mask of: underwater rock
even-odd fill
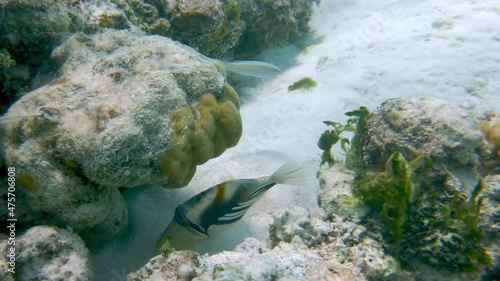
[[[352,266],[342,264],[334,260],[330,261],[325,261],[314,251],[299,243],[281,243],[271,250],[261,242],[253,238],[247,238],[244,242],[237,246],[235,251],[227,251],[213,255],[201,255],[188,251],[175,252],[167,257],[157,256],[152,259],[142,268],[136,272],[128,275],[126,280],[135,281],[172,280],[193,280],[197,281],[212,280],[329,280],[345,280],[360,281],[366,279]]]
[[[85,19],[85,32],[94,32],[104,28],[121,29],[131,29],[138,28],[148,33],[168,37],[193,47],[205,55],[215,58],[226,56],[238,58],[251,58],[267,48],[276,45],[299,38],[310,30],[308,23],[311,17],[314,3],[319,3],[319,0],[287,0],[283,1],[265,0],[252,0],[206,1],[202,0],[188,1],[165,1],[151,0],[147,1],[125,0],[106,0],[102,1],[80,1],[77,6]]]
[[[118,189],[114,188],[110,188],[110,192],[108,204],[109,210],[106,216],[96,224],[82,232],[79,233],[86,243],[88,245],[97,245],[105,242],[121,232],[127,225],[129,221],[128,209],[125,201]]]
[[[321,189],[318,202],[327,212],[327,217],[341,218],[361,223],[372,232],[380,233],[379,237],[372,237],[383,247],[384,251],[394,256],[407,275],[427,280],[427,272],[440,276],[454,276],[457,280],[480,279],[495,257],[496,246],[491,246],[491,239],[496,240],[493,234],[497,225],[494,220],[498,204],[491,195],[491,190],[481,177],[481,159],[486,155],[487,147],[473,115],[463,109],[449,105],[443,101],[431,98],[424,98],[417,100],[393,99],[385,102],[357,128],[355,137],[357,146],[348,153],[346,164],[354,169],[354,174],[341,167],[320,170]]]
[[[170,25],[168,36],[173,39],[184,43],[198,50],[202,53],[211,57],[219,58],[232,48],[237,44],[245,26],[241,18],[241,0],[215,1],[195,0],[197,1],[170,1],[170,3],[164,6],[162,11]]]
[[[486,277],[494,274],[499,270],[495,262],[498,258],[499,241],[498,236],[498,202],[492,203],[497,199],[498,178],[485,181],[485,191],[480,196],[484,197],[479,223],[486,236],[480,242],[474,241],[471,235],[462,229],[466,223],[472,228],[473,220],[462,220],[452,216],[447,218],[441,217],[444,209],[450,208],[450,213],[467,211],[460,207],[429,201],[412,205],[414,215],[407,219],[409,226],[403,228],[403,239],[399,254],[394,254],[394,241],[389,238],[393,235],[387,230],[388,225],[380,218],[384,216],[381,211],[370,214],[361,201],[345,189],[355,183],[352,173],[339,165],[335,165],[327,169],[320,170],[321,190],[318,198],[323,209],[327,210],[326,217],[331,218],[336,222],[343,222],[332,228],[339,234],[329,233],[328,237],[342,237],[345,246],[332,247],[326,246],[322,248],[327,255],[334,253],[339,258],[348,256],[346,252],[353,256],[358,255],[362,257],[350,258],[363,274],[376,280],[490,280]],[[483,246],[493,261],[485,270],[484,264],[478,264],[478,259],[484,259]],[[348,222],[356,226],[357,232],[345,232]],[[460,266],[467,267],[466,273],[457,271]],[[495,188],[488,187],[493,181],[496,186]],[[439,210],[432,214],[434,208]],[[332,205],[325,209],[325,205]],[[376,257],[385,257],[380,260]],[[340,176],[339,180],[333,179]],[[342,180],[341,174],[345,174]],[[386,270],[381,272],[382,267]]]
[[[25,224],[42,219],[54,225],[68,225],[80,233],[93,228],[111,230],[105,225],[118,223],[120,230],[126,223],[125,207],[117,190],[118,187],[134,187],[149,184],[156,184],[168,187],[186,186],[194,174],[197,166],[223,153],[226,148],[236,145],[241,135],[242,127],[237,94],[218,71],[213,62],[205,59],[189,47],[166,38],[125,31],[109,30],[92,36],[76,34],[53,52],[52,59],[62,64],[60,76],[49,84],[24,96],[11,107],[5,117],[34,114],[41,107],[47,106],[59,110],[59,120],[55,122],[38,117],[14,119],[4,124],[6,133],[3,146],[6,164],[16,168],[18,179],[17,196],[22,197]]]
[[[271,0],[249,0],[247,1],[242,1],[241,12],[241,19],[245,24],[245,28],[234,51],[235,57],[242,58],[250,58],[272,46],[298,39],[310,31],[308,23],[312,15],[314,3],[319,4],[320,0],[283,0],[279,1]]]
[[[9,261],[5,254],[0,257],[0,274],[1,280],[21,280],[25,281],[36,280],[42,280],[51,281],[62,280],[89,281],[93,280],[93,274],[90,253],[79,236],[74,233],[58,228],[47,226],[37,226],[29,229],[24,235],[16,237],[16,249],[15,274],[8,274],[5,264]],[[0,240],[0,247],[3,253],[7,253],[7,249],[10,247],[7,240]]]
[[[168,37],[186,44],[211,57],[220,57],[237,44],[245,25],[240,19],[241,0],[221,1],[146,1],[124,0],[106,0],[104,1],[84,1],[78,4],[80,10],[87,20],[85,23],[87,32],[94,32],[104,28],[121,29],[140,29],[148,33]]]
[[[104,29],[129,30],[140,29],[147,32],[154,31],[155,25],[159,27],[160,13],[158,7],[161,11],[161,3],[154,5],[147,3],[153,1],[119,0],[92,0],[88,1],[79,1],[75,5],[85,19],[85,23],[84,33],[94,33]],[[166,30],[169,30],[169,25],[167,23]],[[157,33],[161,33],[161,29]]]
[[[40,70],[49,58],[53,49],[60,44],[73,33],[83,29],[83,19],[66,1],[48,0],[24,0],[22,1],[0,1],[0,32],[1,36],[0,45],[0,53],[9,58],[13,62],[9,67],[5,64],[6,60],[0,54],[0,88],[3,92],[0,96],[0,115],[7,109],[2,106],[8,106],[23,93],[27,92],[36,76],[40,76]]]
[[[451,105],[445,101],[433,98],[423,98],[415,100],[393,99],[387,101],[367,117],[363,130],[360,134],[361,152],[360,159],[353,159],[355,172],[367,169],[382,171],[389,157],[395,152],[401,152],[408,161],[412,160],[421,154],[431,157],[433,164],[432,171],[424,177],[424,185],[433,182],[443,182],[448,191],[470,193],[481,177],[479,173],[480,157],[485,154],[486,148],[481,132],[477,128],[477,124],[471,113],[462,108]]]
[[[318,254],[325,261],[351,268],[361,273],[370,280],[382,280],[392,274],[396,269],[396,263],[393,257],[385,253],[381,244],[376,241],[381,241],[379,234],[375,233],[371,234],[367,232],[366,228],[348,219],[344,219],[340,216],[321,219],[313,216],[304,208],[299,207],[288,208],[274,217],[274,221],[270,226],[270,234],[271,246],[278,245],[285,243],[298,243],[307,246],[309,251],[313,251]],[[334,168],[329,170],[337,173]],[[329,189],[334,188],[330,185]]]
[[[300,239],[300,242],[310,248],[319,245],[327,240],[328,235],[332,230],[330,224],[324,222],[317,218],[312,217],[306,209],[298,207],[290,207],[277,214],[274,218],[273,222],[270,226],[269,231],[270,237],[270,245],[272,249],[281,242],[291,243],[294,240]]]
[[[321,186],[318,196],[318,201],[319,205],[325,212],[325,218],[341,217],[342,219],[359,223],[361,219],[367,215],[368,209],[360,204],[359,200],[353,197],[351,186],[356,174],[340,164],[336,164],[328,169],[324,169],[319,172],[320,188]]]
[[[491,258],[492,258],[491,267],[487,269],[486,275],[494,275],[499,276],[500,270],[500,175],[491,175],[486,177],[484,181],[485,189],[481,195],[484,199],[481,211],[482,214],[479,223],[484,232],[484,241],[486,250]],[[490,280],[486,278],[482,280]]]

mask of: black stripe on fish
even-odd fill
[[[175,211],[174,218],[177,223],[182,226],[188,228],[192,229],[195,232],[202,235],[209,236],[207,232],[203,227],[192,222],[187,216],[183,206],[179,205],[176,209]]]

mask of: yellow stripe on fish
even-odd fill
[[[216,194],[214,202],[217,203],[221,203],[223,202],[225,198],[226,188],[226,183],[222,183],[218,185],[217,188]]]

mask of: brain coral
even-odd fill
[[[60,117],[59,122],[51,122],[39,117],[16,119],[6,125],[4,144],[5,160],[8,165],[15,166],[22,174],[22,184],[28,204],[27,208],[34,213],[47,212],[54,223],[67,224],[82,230],[105,221],[113,221],[105,216],[113,214],[118,218],[127,218],[122,213],[110,210],[113,205],[114,191],[118,187],[132,187],[148,184],[157,184],[167,187],[178,187],[186,185],[194,174],[196,166],[222,153],[229,147],[236,145],[241,135],[242,128],[237,95],[214,64],[186,46],[163,37],[109,30],[92,36],[76,34],[53,52],[52,60],[60,65],[60,75],[49,84],[26,95],[10,108],[7,116],[35,114],[41,106],[59,109]]]

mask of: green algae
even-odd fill
[[[387,162],[385,170],[378,173],[369,170],[358,174],[352,188],[354,197],[362,200],[369,208],[372,214],[386,226],[383,235],[389,246],[389,250],[393,253],[403,266],[408,265],[410,261],[416,258],[427,261],[434,266],[450,272],[476,272],[483,266],[490,263],[491,261],[482,244],[483,240],[483,233],[478,223],[483,199],[478,196],[484,188],[484,184],[481,179],[467,201],[462,194],[458,193],[452,196],[452,199],[447,201],[437,197],[435,190],[422,190],[417,183],[432,166],[432,160],[426,155],[419,156],[411,161],[407,161],[400,152],[394,152]]]
[[[291,85],[288,87],[288,91],[292,91],[300,89],[309,89],[313,88],[317,86],[317,82],[311,78],[309,77],[305,77],[295,82]]]
[[[350,117],[347,121],[345,125],[332,121],[323,121],[328,126],[333,127],[333,129],[327,130],[321,135],[317,143],[318,147],[323,151],[321,158],[321,165],[328,164],[330,168],[335,163],[335,159],[331,153],[331,148],[340,141],[342,150],[348,155],[358,153],[359,149],[358,149],[360,140],[359,138],[359,134],[355,134],[351,140],[342,136],[346,132],[356,133],[363,129],[362,125],[369,113],[368,109],[362,105],[358,110],[347,112],[344,114]]]
[[[342,149],[346,154],[345,166],[356,171],[355,179],[351,187],[354,196],[343,198],[343,207],[353,209],[361,207],[367,208],[368,212],[365,223],[369,229],[376,229],[381,232],[387,253],[394,255],[402,269],[409,269],[417,263],[424,263],[441,271],[460,274],[477,272],[492,262],[484,246],[484,235],[479,223],[483,201],[480,195],[486,187],[481,179],[470,195],[460,190],[448,189],[444,182],[426,182],[426,178],[433,178],[432,174],[439,171],[438,166],[434,167],[432,159],[428,155],[406,156],[411,158],[406,160],[402,152],[396,151],[388,158],[383,172],[376,168],[368,168],[363,162],[363,144],[360,136],[366,133],[366,120],[369,114],[365,106],[345,114],[350,117],[345,124],[329,121],[323,122],[332,128],[323,133],[318,142],[318,147],[323,150],[321,165],[327,164],[331,166],[336,162],[330,151],[335,144],[340,143]],[[355,134],[350,140],[343,134],[347,132]]]
[[[399,257],[399,251],[403,238],[403,234],[408,227],[408,222],[411,215],[415,192],[416,184],[415,180],[421,173],[429,168],[433,164],[429,156],[420,156],[408,163],[401,153],[394,152],[387,162],[385,171],[378,173],[368,172],[362,175],[358,175],[352,187],[354,196],[363,200],[365,204],[369,206],[372,211],[379,214],[384,221],[393,240],[396,256]]]

